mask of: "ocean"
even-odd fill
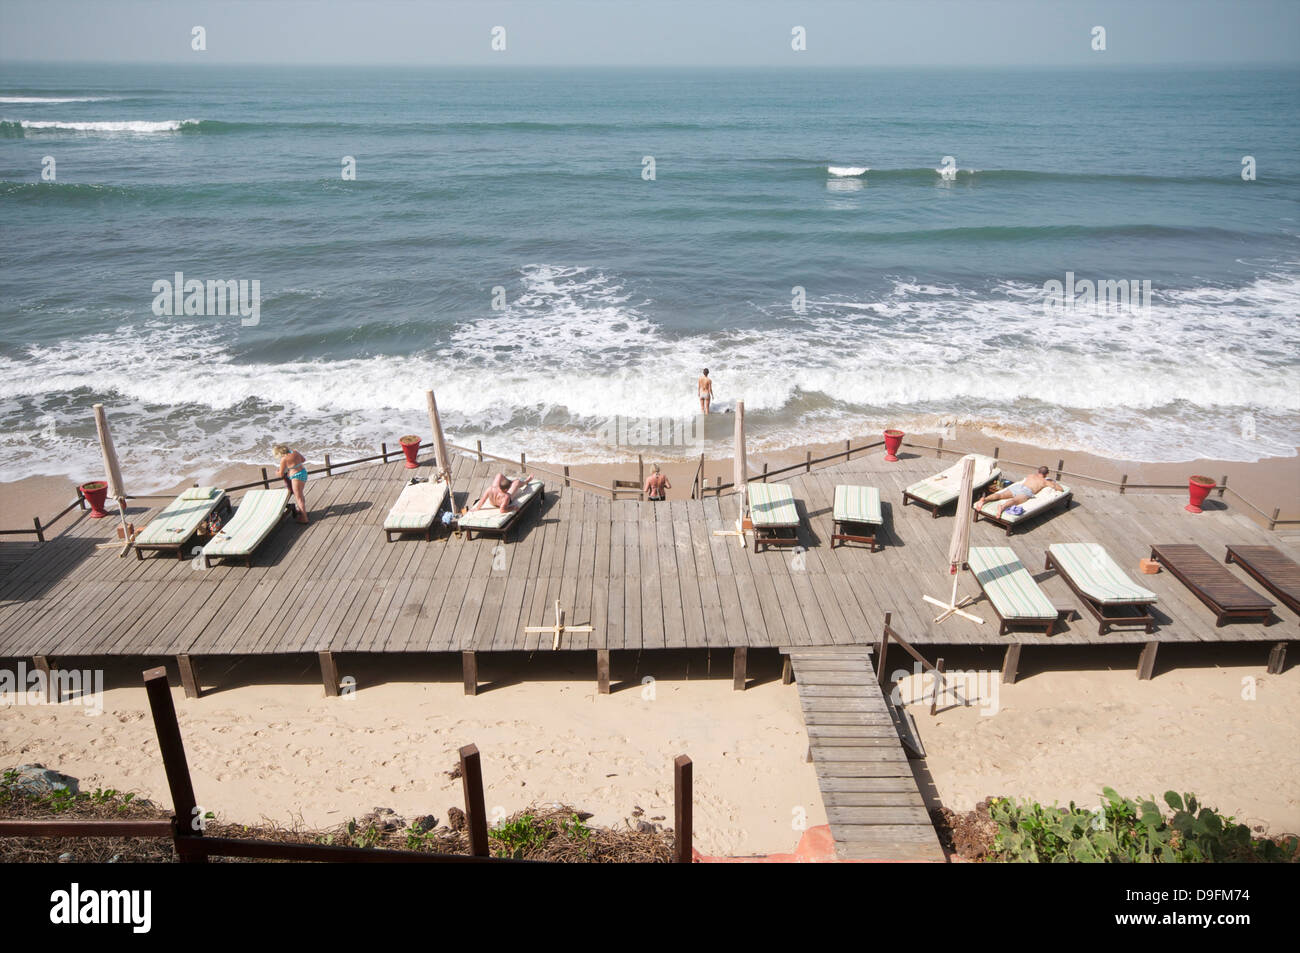
[[[699,369],[709,367],[721,409],[744,400],[752,452],[900,428],[917,432],[954,424],[1045,446],[1153,461],[1293,455],[1300,444],[1300,72],[1292,70],[1028,69],[723,70],[69,67],[0,65],[0,481],[47,473],[85,479],[100,469],[90,405],[105,402],[133,489],[201,476],[236,462],[266,463],[276,441],[337,458],[426,430],[423,390],[435,388],[449,438],[502,454],[580,463],[626,459],[630,449],[610,441],[610,419],[690,418]],[[258,293],[256,315],[158,313],[156,288],[179,273],[202,282],[244,282]],[[1129,304],[1068,295],[1049,307],[1047,288],[1074,281],[1134,291]],[[706,446],[663,446],[662,458],[728,454],[724,426]]]

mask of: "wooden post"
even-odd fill
[[[768,463],[765,461],[763,465],[762,480],[763,484],[767,482],[768,467]]]
[[[384,464],[388,462],[388,453],[386,445],[386,442],[381,442],[381,453]]]
[[[563,467],[564,479],[564,487],[570,487],[570,468],[568,464]]]
[[[1119,493],[1120,495],[1124,495],[1128,477],[1126,473],[1122,475],[1120,484]]]
[[[41,522],[39,517],[34,517],[33,519],[36,535],[39,542],[44,543],[45,539]]]
[[[332,651],[319,651],[318,656],[323,684],[326,697],[339,697],[339,677],[335,659]]]
[[[1285,661],[1287,646],[1286,640],[1274,643],[1270,651],[1267,670],[1268,674],[1281,674],[1285,668]]]
[[[327,452],[324,456],[326,475],[332,475],[332,467],[330,455]]]
[[[889,643],[889,635],[892,612],[886,612],[884,622],[884,626],[881,637],[879,651],[879,657],[877,665],[877,679],[882,688],[885,684],[886,660]]]
[[[1141,680],[1149,680],[1153,677],[1157,651],[1159,645],[1158,641],[1148,641],[1144,646],[1140,655],[1137,676]]]
[[[794,681],[794,675],[792,667],[792,663],[789,655],[785,655],[783,660],[782,677],[781,681],[783,685],[791,685]]]
[[[1058,465],[1056,469],[1056,475],[1055,479],[1059,481],[1061,477],[1064,464],[1064,460],[1058,460]]]
[[[476,440],[476,449],[478,463],[483,461],[482,447],[481,440]]]
[[[176,656],[176,660],[184,690],[185,698],[201,698],[202,691],[193,659],[187,653],[181,653]]]
[[[86,509],[87,505],[84,495],[79,486],[76,489],[76,497],[79,509],[84,510]]]
[[[747,646],[736,646],[733,651],[733,690],[740,691],[745,690],[747,677]]]
[[[1280,514],[1280,507],[1275,507],[1269,522],[1268,528],[1270,531],[1274,530]]]
[[[207,863],[206,855],[188,853],[180,849],[180,841],[185,838],[203,836],[202,821],[196,801],[165,668],[158,667],[144,671],[145,686],[172,800],[176,827],[177,852],[182,862]]]
[[[674,762],[674,863],[689,863],[693,861],[692,841],[693,837],[693,763],[687,755],[678,755]]]
[[[43,691],[44,699],[47,703],[62,699],[55,699],[50,665],[47,657],[38,655],[33,658],[34,667],[41,673],[43,677],[44,687]]]
[[[598,689],[599,694],[610,694],[610,652],[606,649],[598,649],[596,653]]]
[[[806,453],[806,472],[811,472],[812,453],[809,449]]]
[[[935,716],[937,709],[937,704],[941,685],[943,682],[944,658],[938,658],[935,666],[934,685],[930,710],[930,715]]]
[[[263,467],[262,466],[261,471],[263,487],[269,490],[269,480],[267,468]]]
[[[470,842],[470,855],[484,857],[489,856],[487,824],[484,800],[484,790],[481,770],[480,755],[475,743],[459,748],[460,765],[465,804],[466,824]]]
[[[999,458],[1000,451],[1000,447],[994,446],[992,454],[993,459],[996,460]]]
[[[638,486],[643,488],[645,484],[643,455],[638,453]]]
[[[1228,475],[1223,475],[1218,488],[1218,495],[1220,499],[1223,498],[1228,482]]]
[[[1002,682],[1006,684],[1014,684],[1017,678],[1021,647],[1020,643],[1008,644],[1004,657],[1002,672]]]
[[[942,453],[943,443],[943,437],[939,435],[936,448],[936,457],[940,457]]]
[[[521,473],[526,473],[526,454],[521,451],[520,458],[520,463]]]
[[[846,461],[851,459],[851,439],[845,439],[845,455]]]
[[[462,651],[462,662],[464,695],[477,695],[477,667],[476,656],[473,651]]]

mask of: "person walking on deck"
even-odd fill
[[[279,444],[274,447],[274,453],[279,459],[278,475],[285,481],[295,500],[296,514],[295,518],[298,523],[303,524],[310,523],[305,498],[305,487],[308,477],[305,456],[283,444]]]
[[[644,487],[646,498],[651,501],[662,501],[666,499],[666,491],[672,488],[666,475],[662,473],[658,464],[653,464],[651,474],[647,477]]]

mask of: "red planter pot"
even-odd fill
[[[885,460],[891,462],[897,462],[898,458],[896,454],[901,445],[904,435],[903,431],[890,429],[884,431],[884,438],[886,451],[885,456]]]
[[[1202,504],[1216,484],[1212,478],[1201,476],[1191,476],[1189,480],[1189,504],[1184,508],[1189,512],[1196,514],[1203,513]]]
[[[108,515],[104,508],[107,496],[107,484],[103,482],[93,481],[91,483],[85,484],[79,488],[83,496],[91,507],[90,518],[95,519],[103,518]]]
[[[417,457],[421,445],[421,441],[419,437],[404,437],[399,441],[406,458],[405,467],[409,469],[414,469],[418,467]]]

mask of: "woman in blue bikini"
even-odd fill
[[[279,459],[278,475],[284,480],[294,497],[297,511],[296,519],[299,524],[309,523],[305,498],[305,484],[308,478],[305,456],[281,444],[274,447],[274,452]]]

